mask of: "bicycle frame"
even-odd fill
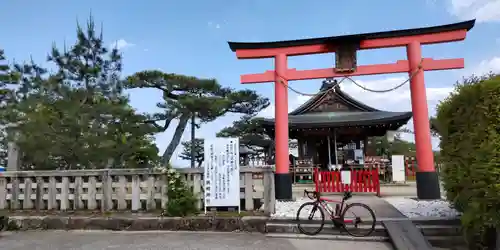
[[[322,208],[329,213],[330,219],[334,222],[340,223],[342,224],[351,223],[354,221],[352,220],[340,220],[340,215],[344,209],[345,201],[343,200],[340,201],[338,200],[329,199],[320,197],[318,201]],[[333,211],[328,205],[328,203],[331,203],[340,204],[340,207],[338,211]]]
[[[344,208],[345,203],[346,199],[344,197],[343,199],[339,201],[339,200],[330,199],[321,197],[319,193],[317,192],[309,192],[305,189],[304,192],[310,199],[315,199],[318,204],[329,214],[331,220],[335,223],[339,223],[343,225],[347,223],[351,223],[354,221],[352,220],[340,220],[341,214]],[[340,204],[340,208],[336,211],[332,210],[328,205],[328,203],[331,203]],[[314,196],[314,198],[308,195],[312,193]]]

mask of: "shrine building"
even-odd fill
[[[338,83],[333,80],[324,80],[318,93],[303,104],[288,114],[289,128],[289,138],[297,140],[298,147],[298,161],[316,167],[326,170],[337,169],[347,165],[353,168],[362,168],[366,154],[368,137],[384,136],[397,130],[412,118],[412,112],[394,112],[380,110],[369,106],[355,99],[342,90]],[[267,134],[273,139],[275,134],[275,121],[271,118],[255,118],[260,119]]]

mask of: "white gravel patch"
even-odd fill
[[[454,218],[459,217],[460,213],[451,207],[449,203],[444,200],[440,200],[426,201],[422,200],[418,201],[414,199],[402,197],[386,197],[385,200],[392,205],[397,209],[403,214],[409,218],[422,217],[439,217]]]
[[[304,198],[300,197],[302,198],[298,198],[294,201],[284,202],[280,201],[276,201],[276,204],[275,209],[276,209],[275,213],[271,215],[271,218],[288,219],[295,219],[297,215],[297,212],[301,205],[307,202],[312,201],[308,198]]]

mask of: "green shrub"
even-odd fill
[[[500,80],[500,76],[491,74],[483,77],[473,76],[456,85],[454,92],[438,105],[436,120],[437,129],[441,138],[440,146],[441,150],[440,155],[443,163],[443,167],[441,172],[446,192],[447,198],[462,215],[461,219],[464,230],[469,243],[474,243],[474,248],[480,248],[492,240],[487,238],[495,228],[500,228]],[[476,243],[482,246],[477,247]]]
[[[167,191],[168,201],[166,209],[161,213],[166,216],[177,217],[182,217],[195,214],[199,212],[199,208],[197,206],[197,197],[190,188],[176,171],[170,166],[166,166],[158,169],[167,175],[168,184],[167,186],[168,190]]]

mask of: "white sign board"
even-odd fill
[[[289,154],[294,155],[292,156],[298,157],[298,144],[297,140],[293,140],[289,141]]]
[[[341,170],[341,180],[342,184],[345,184],[350,185],[351,183],[351,170]]]
[[[239,149],[239,142],[238,138],[217,138],[204,141],[204,200],[205,207],[217,207],[240,206],[240,182]]]
[[[359,162],[359,164],[364,164],[364,159],[363,150],[361,149],[355,149],[354,152],[354,156],[355,160]]]
[[[392,155],[392,181],[395,182],[405,182],[406,178],[405,177],[405,165],[404,156],[402,155]]]

